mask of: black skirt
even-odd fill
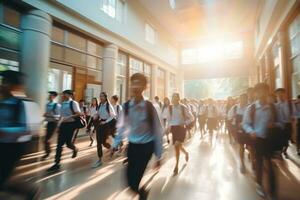
[[[180,126],[181,125],[177,126],[171,126],[171,130],[173,143],[174,145],[176,141],[180,142],[184,142],[186,135],[186,130],[184,126]]]

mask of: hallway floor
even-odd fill
[[[238,156],[235,146],[229,144],[228,137],[222,134],[215,138],[212,146],[209,145],[207,136],[200,141],[198,132],[185,145],[190,154],[190,161],[186,163],[183,155],[180,159],[180,166],[179,173],[175,178],[172,174],[175,161],[173,147],[165,144],[164,162],[159,172],[154,171],[153,162],[150,163],[143,181],[150,189],[149,200],[196,200],[200,199],[207,200],[260,200],[255,191],[254,177],[246,155],[247,171],[246,175],[242,175],[239,171]],[[19,166],[13,179],[17,180],[21,178],[27,181],[36,183],[40,186],[42,191],[41,198],[51,200],[57,199],[98,200],[112,199],[121,200],[137,199],[132,196],[124,185],[124,166],[122,163],[125,157],[114,155],[112,159],[106,152],[103,166],[97,169],[92,169],[91,166],[97,158],[95,145],[92,147],[88,147],[89,143],[86,138],[81,138],[77,141],[77,145],[80,149],[77,158],[71,159],[71,151],[64,148],[61,171],[52,174],[46,173],[46,169],[50,167],[53,163],[54,150],[50,159],[33,163],[24,164]],[[279,184],[279,200],[300,200],[300,167],[299,162],[300,158],[296,156],[290,151],[291,159],[275,160]],[[23,158],[21,162],[42,156],[42,152],[30,155]]]

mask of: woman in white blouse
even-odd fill
[[[95,127],[97,116],[98,102],[97,98],[93,98],[91,103],[89,107],[88,108],[87,112],[89,116],[90,116],[88,121],[86,122],[88,123],[87,128],[87,133],[89,136],[91,141],[90,146],[92,146],[94,140],[93,135],[93,134],[95,131],[96,125]],[[93,126],[93,130],[91,133],[91,129]]]
[[[163,126],[165,133],[165,134],[167,138],[167,142],[170,143],[169,137],[169,133],[170,131],[168,125],[168,119],[169,111],[170,103],[170,99],[167,97],[164,98],[164,103],[162,107],[161,119],[162,119]]]

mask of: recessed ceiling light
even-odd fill
[[[176,0],[169,0],[169,3],[172,9],[175,10],[176,6]]]

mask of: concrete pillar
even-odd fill
[[[169,85],[170,81],[170,72],[168,71],[166,71],[165,78],[165,95],[164,96],[166,97],[170,97],[170,83]]]
[[[265,62],[267,77],[268,77],[268,81],[267,83],[269,84],[271,91],[273,91],[275,87],[274,78],[273,67],[274,69],[273,61],[273,57],[272,57],[270,49],[267,49],[265,53]]]
[[[150,99],[154,100],[154,98],[157,94],[157,82],[158,66],[156,65],[152,65],[152,71],[151,86],[151,95]]]
[[[20,60],[21,64],[20,70],[27,75],[26,84],[26,91],[28,96],[36,101],[43,108],[46,101],[47,91],[48,70],[50,53],[50,40],[52,25],[52,21],[50,16],[46,13],[40,10],[32,10],[26,14],[22,17],[21,28],[22,31],[21,36],[21,56]]]
[[[286,41],[286,32],[282,31],[281,30],[278,34],[279,53],[279,65],[280,73],[281,83],[282,87],[287,88],[288,84],[287,80],[288,70],[287,62],[286,61],[288,60],[287,55],[287,50],[288,52]]]
[[[107,92],[110,97],[116,93],[116,72],[117,62],[118,52],[118,48],[117,46],[113,44],[109,44],[104,48],[103,59],[103,80],[102,91]]]

